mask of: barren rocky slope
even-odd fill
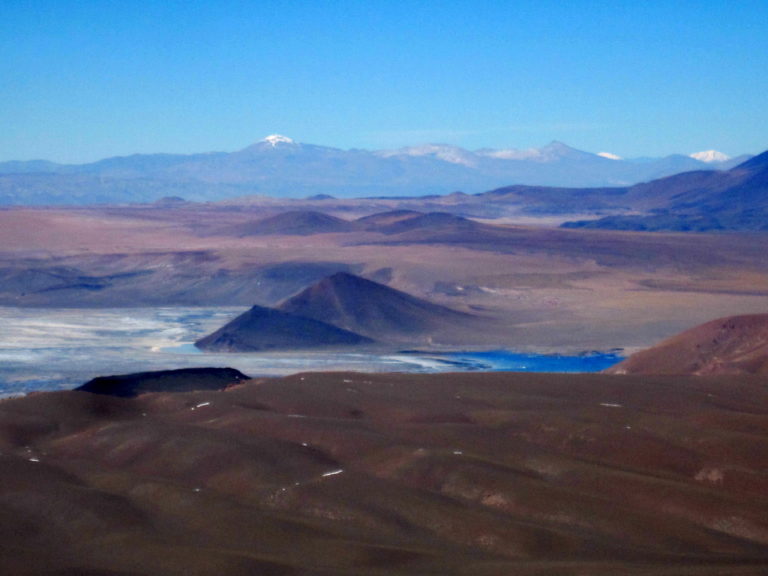
[[[0,402],[0,574],[218,575],[473,575],[760,575],[768,572],[768,391],[764,379],[749,376],[706,378],[589,375],[473,374],[432,375],[325,373],[252,381],[221,391],[146,394],[129,399],[79,392],[46,393]]]
[[[768,375],[768,314],[755,314],[720,318],[693,328],[670,338],[649,349],[638,352],[607,371],[616,374],[634,373],[641,374],[735,374],[742,373]]]

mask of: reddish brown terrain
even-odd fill
[[[617,374],[753,374],[768,375],[768,314],[729,317],[717,319],[691,329],[670,338],[649,349],[638,352],[606,371]]]
[[[468,576],[547,575],[758,575],[768,573],[768,390],[764,378],[745,376],[698,377],[581,375],[471,374],[431,375],[328,373],[251,381],[220,391],[144,394],[132,399],[78,392],[43,393],[0,402],[0,574],[115,575],[464,575]]]

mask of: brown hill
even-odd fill
[[[257,306],[253,307],[213,333],[197,341],[194,346],[207,351],[238,352],[270,350],[312,348],[345,345],[357,345],[372,342],[368,338],[315,319],[301,316],[285,311]]]
[[[383,233],[388,235],[401,234],[412,232],[433,233],[470,233],[486,227],[467,218],[444,212],[432,212],[424,213],[408,210],[397,210],[373,215],[357,220],[358,224],[364,225],[366,229]]]
[[[727,317],[714,320],[672,337],[649,349],[636,353],[606,372],[619,374],[734,374],[742,373],[757,374],[768,374],[768,314]]]
[[[474,316],[435,304],[381,284],[349,273],[340,272],[318,282],[280,304],[278,308],[283,311],[324,322],[376,339],[397,339],[418,334],[425,334],[449,328],[456,328],[476,320]]]
[[[418,211],[405,209],[400,209],[383,212],[379,212],[359,218],[356,222],[364,228],[377,231],[401,222],[408,221],[423,216],[423,213]]]
[[[220,391],[146,394],[132,399],[77,392],[44,393],[0,402],[0,575],[154,575],[470,576],[616,576],[763,576],[768,572],[768,477],[768,392],[764,379],[747,376],[687,377],[475,373],[430,375],[325,373],[252,381]]]
[[[230,227],[225,231],[229,235],[243,236],[284,234],[282,235],[296,235],[300,236],[327,233],[348,232],[357,229],[355,223],[319,212],[307,210],[284,212],[267,218]]]

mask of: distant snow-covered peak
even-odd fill
[[[295,143],[293,139],[282,135],[276,134],[272,134],[263,139],[263,142],[269,143],[273,147],[277,146],[280,143],[291,144]]]
[[[495,158],[513,160],[529,160],[541,156],[540,150],[535,148],[521,150],[517,149],[502,149],[498,150],[492,149],[482,149],[477,151],[478,155]]]
[[[719,162],[723,162],[729,160],[730,156],[715,150],[708,150],[690,154],[690,157],[705,163]]]
[[[424,145],[402,148],[395,150],[390,150],[378,151],[377,154],[382,157],[405,156],[411,156],[415,157],[424,156],[431,156],[450,163],[471,166],[476,165],[476,159],[472,153],[459,147],[442,144],[428,144]]]
[[[613,160],[622,160],[623,158],[615,154],[607,152],[600,152],[596,154],[601,157]]]
[[[577,158],[585,156],[591,156],[591,154],[578,150],[558,141],[554,141],[541,148],[517,149],[504,149],[500,150],[488,149],[482,149],[477,151],[478,155],[500,159],[511,160],[531,161],[539,163],[543,163],[556,162],[568,158]]]

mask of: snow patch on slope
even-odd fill
[[[477,162],[475,155],[461,148],[449,145],[433,144],[402,148],[395,150],[388,150],[375,152],[381,157],[406,156],[411,156],[415,157],[424,156],[431,156],[450,163],[459,164],[469,166],[474,166]]]
[[[715,150],[708,150],[690,154],[690,157],[705,163],[719,162],[723,162],[729,160],[730,156]]]
[[[294,140],[288,137],[282,135],[276,134],[272,134],[263,139],[263,141],[269,143],[274,147],[281,143],[289,144],[293,144]]]
[[[517,149],[502,149],[498,150],[490,149],[483,149],[478,151],[477,154],[488,157],[512,160],[525,160],[540,157],[542,154],[540,150],[535,148],[521,150]]]

